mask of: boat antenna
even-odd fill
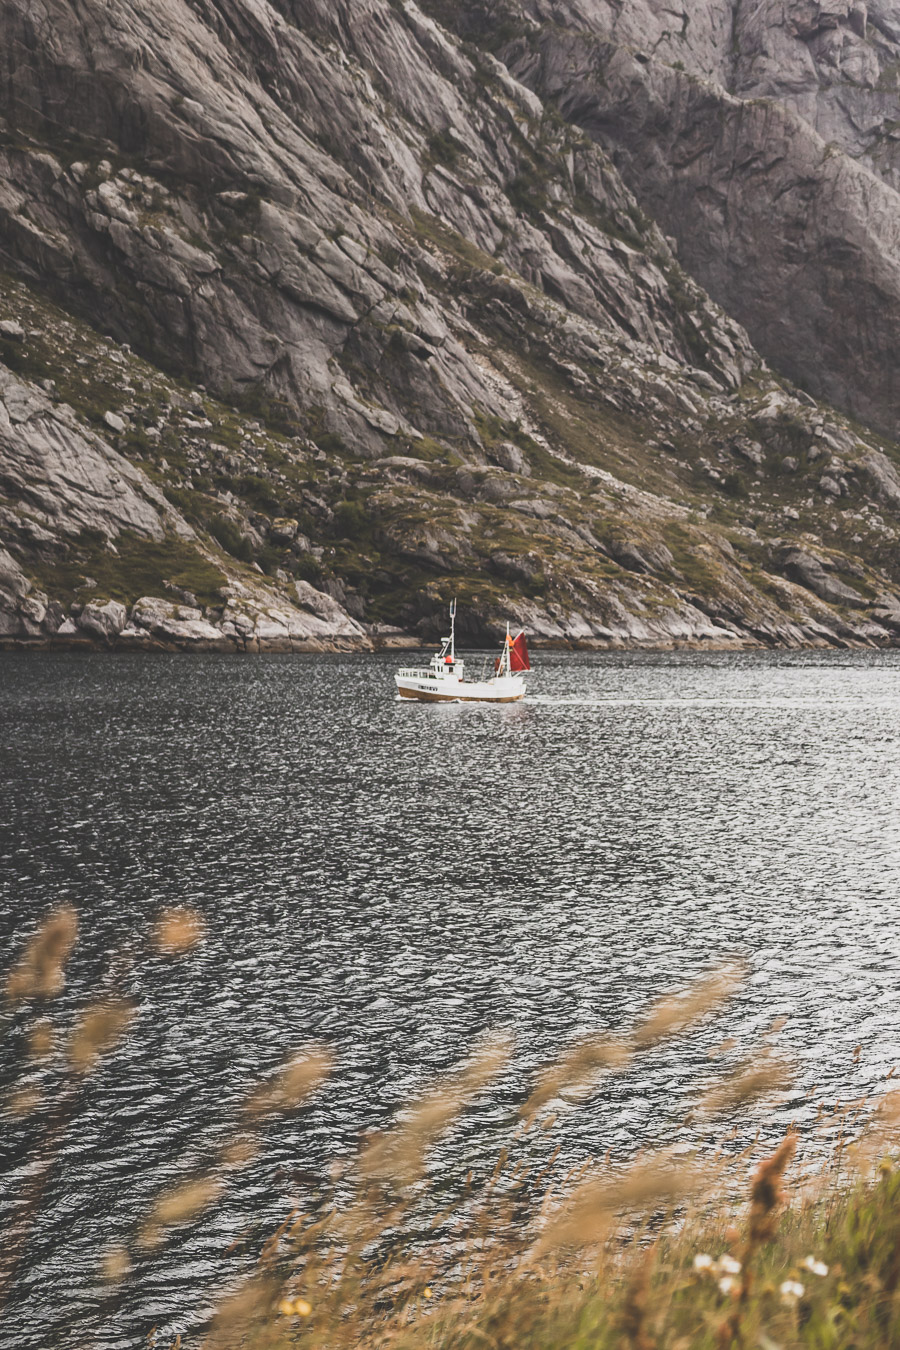
[[[450,604],[450,618],[451,622],[450,649],[451,660],[455,663],[455,627],[456,605],[456,598],[454,597]]]

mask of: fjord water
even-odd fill
[[[70,902],[80,913],[80,936],[54,1016],[63,1024],[102,989],[134,995],[139,1011],[126,1040],[89,1080],[72,1107],[4,1316],[4,1345],[139,1346],[157,1325],[160,1345],[201,1325],[221,1288],[242,1271],[294,1203],[307,1203],[327,1168],[356,1154],[360,1131],[383,1125],[419,1088],[458,1062],[488,1029],[509,1029],[517,1045],[511,1066],[471,1107],[437,1152],[433,1168],[447,1182],[493,1160],[510,1135],[535,1069],[583,1032],[627,1030],[651,999],[735,955],[748,962],[748,982],[727,1009],[696,1032],[667,1042],[606,1083],[587,1103],[561,1107],[555,1128],[520,1142],[520,1155],[543,1159],[558,1142],[566,1164],[607,1153],[622,1160],[643,1143],[712,1140],[722,1127],[684,1118],[699,1084],[757,1044],[776,1018],[786,1019],[774,1043],[797,1060],[797,1087],[775,1107],[738,1116],[738,1139],[812,1125],[818,1106],[875,1092],[900,1055],[898,899],[900,892],[900,654],[568,654],[540,653],[527,702],[500,707],[398,704],[392,694],[393,656],[152,656],[10,655],[0,659],[0,929],[5,968],[48,908]],[[261,1157],[231,1178],[216,1206],[159,1250],[140,1254],[125,1285],[110,1293],[97,1267],[110,1243],[132,1241],[155,1194],[212,1163],[237,1129],[247,1091],[288,1054],[314,1041],[335,1047],[335,1076],[305,1111],[267,1126]],[[6,1229],[45,1125],[6,1114],[0,1221]],[[190,905],[206,917],[207,940],[181,961],[159,955],[148,940],[154,918],[167,905]],[[0,1041],[3,1095],[23,1072],[22,1025],[13,1020]],[[721,1059],[709,1055],[728,1036],[738,1044]],[[48,1099],[61,1082],[59,1066],[49,1071]]]

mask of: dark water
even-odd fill
[[[5,1315],[4,1345],[140,1346],[151,1328],[190,1332],[323,1165],[354,1154],[360,1129],[386,1122],[419,1086],[456,1063],[487,1028],[510,1028],[518,1046],[512,1067],[472,1106],[436,1163],[448,1177],[497,1154],[535,1067],[581,1032],[628,1027],[652,997],[736,954],[749,960],[749,982],[730,1007],[697,1034],[662,1045],[578,1109],[563,1110],[554,1135],[524,1147],[561,1145],[569,1162],[607,1152],[623,1158],[644,1140],[700,1140],[711,1127],[682,1123],[698,1079],[711,1074],[708,1051],[728,1034],[750,1048],[779,1015],[787,1020],[776,1042],[799,1060],[798,1087],[777,1109],[739,1119],[742,1136],[810,1121],[817,1104],[875,1089],[900,1055],[898,896],[900,892],[900,655],[543,655],[527,703],[499,708],[401,705],[392,698],[393,657],[105,657],[12,655],[0,659],[0,936],[5,968],[47,908],[70,901],[81,914],[81,934],[55,1014],[62,1024],[104,983],[137,997],[140,1011],[126,1041],[89,1081],[65,1130]],[[232,1134],[249,1086],[308,1041],[329,1041],[340,1061],[333,1081],[302,1115],[268,1125],[262,1158],[233,1177],[216,1207],[157,1252],[139,1258],[120,1295],[110,1298],[98,1278],[98,1260],[110,1242],[132,1240],[153,1195],[212,1160]],[[190,904],[207,917],[208,941],[179,963],[155,955],[146,937],[155,914],[169,904]],[[4,1119],[0,1227],[22,1189],[42,1122]],[[22,1072],[21,1025],[15,1021],[0,1041],[2,1083]],[[244,1236],[248,1255],[225,1250]]]

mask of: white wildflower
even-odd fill
[[[734,1275],[738,1274],[741,1270],[741,1264],[738,1260],[726,1254],[721,1256],[718,1262],[718,1267],[723,1273]]]
[[[813,1274],[822,1277],[827,1276],[828,1272],[828,1266],[823,1262],[810,1255],[803,1260],[802,1265]]]
[[[736,1287],[736,1281],[731,1275],[725,1275],[720,1278],[718,1282],[719,1291],[723,1294],[728,1294]]]
[[[780,1286],[780,1293],[784,1302],[789,1303],[794,1303],[803,1296],[805,1291],[803,1285],[797,1281],[793,1280],[785,1280]]]
[[[699,1272],[712,1270],[714,1264],[711,1256],[704,1253],[696,1254],[693,1261],[693,1268]]]

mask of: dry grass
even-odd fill
[[[160,914],[155,927],[155,943],[160,952],[167,956],[183,955],[201,941],[205,932],[205,926],[201,917],[196,912],[184,907],[169,907]]]
[[[76,938],[77,922],[75,911],[70,907],[64,907],[50,915],[45,921],[7,977],[5,991],[7,1002],[14,1007],[30,999],[50,998],[63,989],[65,966]]]
[[[69,1057],[73,1068],[80,1075],[87,1074],[94,1069],[102,1056],[113,1048],[127,1028],[134,1014],[134,1005],[126,999],[111,999],[96,1004],[87,1009],[74,1029],[70,1040]]]
[[[137,1244],[144,1249],[154,1249],[163,1243],[166,1230],[193,1220],[198,1214],[213,1204],[222,1192],[222,1182],[210,1175],[187,1181],[169,1190],[158,1197],[146,1222],[139,1233]]]
[[[324,1049],[315,1049],[297,1054],[273,1077],[259,1086],[250,1096],[245,1104],[245,1112],[250,1119],[290,1110],[300,1105],[307,1096],[314,1091],[330,1072],[332,1065],[331,1055]]]
[[[351,1170],[340,1177],[342,1204],[331,1193],[310,1212],[292,1212],[266,1242],[253,1275],[225,1301],[198,1343],[210,1350],[285,1350],[292,1345],[324,1350],[612,1350],[693,1350],[884,1347],[900,1344],[900,1177],[890,1161],[900,1128],[900,1091],[888,1094],[877,1109],[858,1102],[822,1122],[841,1131],[828,1164],[812,1175],[797,1169],[798,1137],[790,1133],[768,1158],[718,1151],[644,1153],[626,1167],[592,1163],[560,1176],[556,1151],[537,1175],[505,1149],[486,1181],[460,1180],[452,1200],[439,1200],[428,1183],[428,1159],[438,1141],[509,1060],[509,1041],[487,1039],[457,1071],[425,1092],[385,1131],[368,1139]],[[38,1212],[42,1184],[62,1142],[71,1102],[87,1074],[127,1035],[134,1007],[116,997],[89,1006],[66,1035],[45,1006],[59,990],[76,933],[75,915],[63,910],[49,917],[6,979],[7,1001],[32,1015],[26,1041],[29,1071],[4,1105],[16,1113],[41,1109],[40,1068],[57,1045],[65,1045],[70,1084],[48,1113],[43,1149],[7,1228],[0,1268],[0,1298],[16,1272]],[[233,1174],[257,1158],[266,1119],[302,1108],[334,1068],[328,1049],[312,1045],[299,1051],[247,1095],[237,1134],[212,1167],[158,1195],[127,1245],[98,1252],[98,1273],[112,1291],[135,1263],[216,1204]],[[739,970],[718,972],[650,1008],[629,1036],[584,1038],[539,1072],[510,1131],[511,1150],[533,1131],[551,1130],[559,1097],[571,1102],[669,1036],[684,1035],[721,1005],[740,984]],[[710,1116],[766,1100],[789,1084],[789,1068],[766,1045],[699,1097],[694,1110]],[[203,939],[203,926],[188,911],[168,912],[157,924],[157,948],[175,958]]]

